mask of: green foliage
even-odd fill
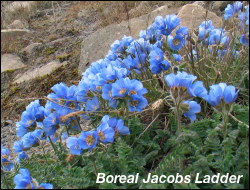
[[[175,131],[164,130],[159,122],[154,123],[146,132],[142,134],[147,126],[141,122],[139,118],[134,117],[126,121],[131,130],[131,136],[121,136],[117,138],[115,143],[103,145],[90,152],[86,152],[81,156],[76,156],[72,159],[67,161],[59,161],[49,154],[43,155],[32,155],[30,159],[21,163],[21,168],[27,168],[35,179],[40,182],[52,183],[55,188],[67,189],[92,188],[143,188],[147,189],[152,188],[158,188],[162,189],[169,188],[187,189],[200,188],[247,188],[249,185],[248,175],[249,153],[249,138],[248,129],[243,125],[230,118],[229,123],[228,134],[225,139],[223,132],[219,126],[221,119],[217,114],[213,114],[211,118],[206,118],[189,124],[185,126],[181,134],[175,136]],[[244,176],[239,184],[214,184],[210,183],[206,184],[195,184],[194,180],[197,173],[202,177],[206,175],[216,175],[217,173]],[[156,184],[150,183],[147,184],[142,182],[142,178],[147,178],[148,173],[155,175],[174,175],[178,173],[183,176],[187,175],[191,175],[191,183],[160,183]],[[138,183],[108,183],[96,184],[97,173],[104,173],[107,175],[135,175],[139,172],[139,179]],[[248,120],[249,108],[236,104],[233,109],[233,113],[238,119],[247,124]],[[5,173],[10,186],[14,188],[13,179],[14,173]],[[19,168],[17,164],[16,168],[17,172]],[[5,188],[4,183],[1,188]]]

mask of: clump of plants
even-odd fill
[[[14,182],[17,188],[159,188],[245,188],[249,186],[248,174],[248,140],[248,103],[244,105],[240,104],[245,98],[248,93],[249,29],[249,5],[244,5],[240,2],[236,2],[225,9],[224,19],[228,25],[232,26],[229,30],[214,27],[211,20],[206,20],[200,24],[195,34],[190,34],[187,27],[180,26],[180,19],[175,15],[157,16],[153,24],[139,34],[139,38],[135,39],[129,36],[124,36],[121,40],[117,40],[111,45],[111,49],[106,57],[95,62],[82,74],[82,78],[78,85],[67,86],[63,83],[56,84],[51,88],[53,92],[46,96],[46,105],[40,105],[39,99],[31,102],[21,116],[21,120],[16,123],[17,135],[20,139],[14,143],[13,148],[14,152],[18,153],[18,161],[21,165],[16,165],[10,160],[8,150],[2,146],[1,152],[4,187],[14,187],[13,183],[8,180],[15,175]],[[158,175],[172,175],[177,173],[194,176],[198,172],[201,176],[222,173],[244,174],[239,184],[195,184],[192,176],[191,183],[150,183],[146,184],[141,181],[135,184],[108,183],[96,184],[96,178],[99,172],[115,175],[129,175],[138,173],[145,177],[149,172]],[[40,145],[42,141],[49,141],[55,152],[57,159],[56,163],[51,160],[51,155],[47,154],[28,157],[24,151]],[[47,181],[39,185],[30,175],[29,171],[23,167],[29,168],[39,181]],[[87,127],[81,123],[85,120],[91,121]],[[45,164],[40,164],[41,159],[45,160]],[[40,173],[53,177],[43,177]]]

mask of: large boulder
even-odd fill
[[[219,17],[214,13],[203,8],[203,7],[196,4],[187,4],[182,7],[177,16],[181,19],[180,25],[182,26],[186,26],[190,29],[188,30],[191,31],[194,29],[198,29],[197,28],[205,19],[208,20],[212,20],[214,26],[217,27],[222,27],[222,19]]]
[[[121,39],[124,35],[133,37],[137,39],[140,31],[146,29],[150,25],[151,25],[156,16],[160,15],[165,16],[169,14],[177,14],[179,9],[180,8],[168,8],[168,6],[162,6],[148,14],[135,18],[131,19],[128,21],[124,21],[119,24],[113,24],[100,29],[93,33],[83,40],[81,50],[81,54],[79,66],[79,72],[81,75],[91,63],[105,57],[110,49],[110,45],[116,40]]]
[[[17,75],[14,80],[14,83],[19,83],[23,82],[40,77],[50,74],[56,69],[62,66],[67,64],[67,62],[60,63],[59,61],[55,60],[44,65],[39,68],[31,69],[27,71],[23,74],[21,75]]]
[[[1,73],[8,70],[13,70],[21,68],[26,66],[22,63],[21,58],[16,55],[12,54],[4,54],[2,55],[1,56]]]

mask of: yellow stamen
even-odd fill
[[[96,88],[97,90],[101,90],[102,88],[102,86],[97,86]]]
[[[137,106],[138,105],[138,101],[136,99],[135,101],[131,101],[131,105],[133,106]]]
[[[124,95],[125,94],[127,90],[125,89],[121,89],[119,92],[119,94]]]
[[[88,145],[93,145],[94,141],[94,137],[91,135],[90,135],[86,137],[86,141]]]
[[[129,95],[133,95],[138,93],[134,90],[131,90],[129,93]]]
[[[180,41],[178,39],[174,39],[173,42],[173,43],[175,46],[179,45]]]
[[[105,136],[103,132],[98,132],[98,135],[102,141],[103,140],[105,139]]]

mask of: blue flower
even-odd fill
[[[9,171],[13,169],[14,165],[14,164],[11,160],[4,158],[2,158],[1,161],[1,166],[2,166],[4,171]]]
[[[217,44],[217,45],[221,44],[226,47],[229,41],[229,37],[227,36],[225,36],[224,30],[221,28],[217,29],[215,29],[211,30],[209,36],[207,40],[209,46],[210,45]]]
[[[14,178],[14,182],[16,185],[15,189],[34,189],[35,187],[35,185],[34,185],[32,177],[30,175],[29,171],[27,169],[23,169],[21,168],[19,172],[21,173],[19,174],[17,174]]]
[[[118,122],[117,123],[115,127],[115,134],[128,135],[130,134],[130,131],[128,127],[124,125],[124,120],[120,119],[116,121]]]
[[[201,111],[201,107],[200,106],[197,102],[193,101],[183,101],[185,102],[183,103],[188,105],[188,111],[184,113],[184,116],[187,117],[192,121],[196,120],[196,113],[199,113]]]
[[[170,74],[165,76],[164,78],[170,88],[177,87],[184,87],[188,89],[196,78],[197,78],[196,76],[189,74],[183,71],[183,72],[178,71],[177,74],[173,74],[173,73]]]
[[[137,95],[141,96],[148,92],[147,89],[144,88],[142,83],[139,81],[135,79],[131,79],[133,80],[130,80],[130,83],[127,89],[128,90],[128,94],[129,96],[137,94],[135,95]]]
[[[213,106],[214,106],[218,105],[221,101],[221,100],[223,93],[224,89],[226,85],[225,83],[221,83],[219,84],[215,84],[211,86],[210,85],[210,90],[207,97],[204,99],[207,101]]]
[[[177,62],[180,62],[182,58],[183,57],[179,54],[172,54],[174,58]]]
[[[148,104],[148,103],[147,99],[142,96],[135,95],[131,95],[130,98],[130,100],[128,102],[129,111],[131,112],[135,112],[136,111],[141,112]]]
[[[9,159],[10,153],[9,149],[4,147],[4,146],[1,145],[1,166],[2,166],[4,171],[9,171],[14,167],[14,163],[10,160]]]
[[[240,38],[240,43],[244,45],[245,46],[249,46],[249,34],[242,34]]]
[[[234,102],[238,96],[239,89],[237,92],[234,86],[230,85],[226,86],[224,89],[223,96],[222,96],[224,100],[227,104],[230,104]]]
[[[80,136],[78,138],[79,145],[81,148],[82,149],[89,149],[91,150],[96,146],[98,139],[97,131],[86,131],[88,132],[82,131]]]
[[[110,118],[109,115],[105,115],[104,117],[103,115],[102,121],[101,119],[102,123],[108,123],[109,127],[114,128],[115,128],[116,124],[117,124],[117,120],[116,117]]]
[[[106,100],[110,100],[113,99],[112,92],[112,84],[105,84],[102,88],[102,98]]]
[[[59,118],[57,113],[52,113],[50,114],[44,119],[43,124],[44,124],[43,129],[47,136],[51,136],[52,135],[56,132],[56,128],[59,123]]]
[[[180,26],[176,31],[176,35],[184,36],[188,35],[188,27],[182,26]]]
[[[203,82],[201,81],[197,81],[193,83],[188,90],[189,94],[195,97],[197,96],[203,98],[205,98],[207,95],[207,89],[203,86]]]
[[[61,82],[61,83],[54,85],[51,89],[56,93],[51,93],[47,96],[48,98],[53,100],[52,104],[51,102],[52,107],[56,110],[59,110],[63,108],[67,109],[69,112],[73,112],[80,109],[77,102],[76,103],[77,98],[76,93],[77,95],[77,90],[80,90],[74,85],[67,87],[67,85]],[[54,103],[55,102],[57,103]]]
[[[98,111],[100,108],[100,104],[98,99],[95,95],[94,99],[93,97],[92,100],[88,100],[86,103],[86,109],[85,107],[86,111]]]
[[[25,148],[22,140],[18,140],[20,141],[15,141],[13,147],[14,152],[23,152],[21,151],[25,150]]]
[[[42,106],[40,106],[39,100],[36,100],[32,102],[26,107],[26,111],[30,112],[34,112],[33,113],[37,121],[41,121],[44,117],[44,107]]]
[[[21,141],[23,142],[24,150],[33,147],[31,146],[35,146],[39,145],[39,139],[36,135],[36,133],[32,132],[30,132],[26,134],[22,137]]]
[[[213,106],[216,106],[220,104],[222,99],[225,103],[229,104],[233,103],[236,99],[239,91],[236,91],[234,86],[230,85],[228,87],[226,83],[218,83],[220,84],[215,84],[211,86],[210,85],[210,90],[207,97],[203,99],[205,99],[210,104]]]
[[[5,147],[1,145],[1,158],[9,158],[10,152],[8,148],[5,148]]]
[[[24,151],[19,153],[17,159],[17,161],[20,165],[20,161],[23,160],[27,159],[28,157],[28,156]]]
[[[164,18],[161,16],[157,16],[155,19],[153,25],[152,23],[152,27],[156,28],[160,30],[165,30],[166,28],[166,24]]]
[[[152,73],[157,74],[161,72],[162,70],[166,70],[170,67],[170,63],[166,60],[163,60],[164,57],[163,52],[160,48],[156,47],[152,47],[154,48],[152,49],[149,55],[150,57],[149,61],[150,63],[150,69]]]
[[[15,189],[52,189],[53,187],[53,185],[48,183],[41,183],[39,186],[35,179],[32,178],[28,170],[23,168],[22,168],[19,170],[20,174],[17,174],[14,178],[14,183],[16,184]]]
[[[169,35],[170,35],[173,30],[180,24],[180,18],[179,18],[175,15],[167,15],[165,19],[166,28],[165,26],[166,33],[164,34]]]
[[[127,95],[128,93],[128,88],[130,83],[130,79],[128,78],[122,78],[116,81],[116,82],[112,84],[112,96],[115,97],[123,97]]]
[[[199,39],[201,39],[204,43],[204,41],[208,36],[209,32],[214,29],[214,26],[212,25],[212,21],[210,20],[206,21],[203,21],[199,27],[199,31],[198,35]]]
[[[22,113],[21,120],[18,122],[16,122],[17,127],[16,129],[18,138],[19,137],[21,137],[28,133],[30,131],[36,130],[35,129],[36,125],[35,124],[36,120],[35,113],[30,110],[29,111],[25,111]]]
[[[176,50],[180,50],[183,46],[185,44],[185,40],[183,36],[179,35],[177,35],[174,37],[170,35],[168,37],[168,44],[171,49]]]
[[[36,188],[39,189],[53,189],[53,185],[49,183],[42,183]]]
[[[155,47],[157,48],[153,48],[155,49],[151,50],[150,55],[149,53],[150,58],[149,60],[150,64],[155,64],[156,62],[156,64],[160,63],[163,59],[163,51],[159,48]]]
[[[110,127],[109,126],[107,123],[101,123],[97,128],[97,133],[99,137],[99,140],[104,143],[106,143],[113,142],[114,140],[114,129]]]
[[[229,4],[227,6],[225,10],[225,12],[224,16],[225,20],[227,20],[233,16],[237,13],[242,9],[242,4],[243,6],[242,2],[237,1],[237,3],[236,1],[233,5]]]
[[[112,52],[117,53],[123,53],[126,49],[134,40],[131,36],[125,36],[121,39],[123,40],[118,41],[120,40],[116,40],[111,46],[111,48]]]
[[[76,155],[80,155],[82,151],[81,147],[80,146],[80,140],[79,142],[78,138],[74,137],[69,137],[66,142],[67,147],[70,149],[71,154]]]

